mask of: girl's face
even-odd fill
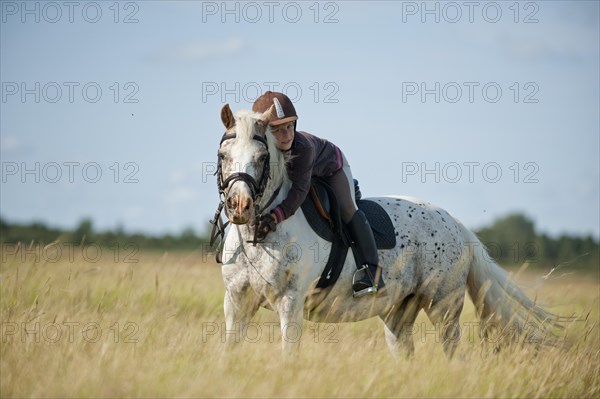
[[[292,145],[294,137],[294,122],[292,121],[278,126],[272,127],[272,132],[276,140],[276,146],[279,150],[286,151],[290,149]]]

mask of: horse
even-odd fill
[[[460,332],[459,319],[467,290],[481,321],[503,329],[514,325],[520,332],[533,322],[537,323],[536,334],[555,324],[556,316],[536,305],[492,258],[476,235],[446,211],[428,202],[405,196],[392,196],[369,198],[382,206],[393,221],[397,240],[394,249],[378,251],[386,285],[384,292],[357,298],[352,295],[352,279],[356,266],[354,256],[347,256],[337,284],[320,290],[316,285],[327,261],[329,244],[312,231],[301,208],[271,231],[263,242],[256,242],[256,231],[259,215],[267,213],[284,199],[292,184],[286,173],[287,155],[277,149],[269,124],[270,109],[263,114],[246,110],[232,111],[227,103],[221,110],[221,118],[226,130],[219,145],[217,179],[222,199],[218,215],[223,207],[232,226],[224,234],[221,257],[223,282],[225,286],[224,309],[228,345],[240,336],[260,307],[273,310],[279,315],[283,353],[296,352],[299,340],[287,339],[290,328],[300,329],[304,320],[329,323],[354,322],[377,316],[383,321],[387,345],[393,354],[414,354],[413,325],[418,314],[422,309],[436,328],[440,328],[443,348],[448,357],[452,357],[457,345]]]

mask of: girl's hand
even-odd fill
[[[263,241],[268,233],[271,231],[276,231],[277,221],[277,217],[272,213],[268,213],[270,214],[262,215],[259,221],[258,227],[258,231],[256,239],[259,241]]]

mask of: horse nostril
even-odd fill
[[[227,207],[230,208],[235,208],[235,204],[236,205],[232,197],[228,197],[226,203],[227,203]]]
[[[251,206],[251,202],[250,199],[247,199],[244,204],[243,209],[245,210],[249,210]]]

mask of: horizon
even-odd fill
[[[199,230],[192,225],[184,226],[179,231],[166,231],[158,233],[153,233],[140,230],[129,230],[126,226],[118,225],[112,228],[108,228],[98,229],[93,219],[85,217],[70,227],[64,227],[47,223],[41,220],[34,220],[27,222],[16,222],[8,219],[0,214],[0,220],[10,225],[30,226],[38,224],[43,226],[48,229],[59,230],[63,232],[74,232],[82,223],[87,221],[91,222],[92,231],[99,234],[121,232],[126,235],[143,235],[149,237],[163,237],[167,235],[178,236],[190,230],[198,237],[205,237],[210,236],[210,230],[212,225],[207,221],[206,227],[204,232]],[[492,228],[494,224],[507,218],[513,216],[522,216],[534,223],[534,231],[537,236],[545,236],[552,239],[559,239],[563,237],[582,239],[586,239],[590,238],[597,244],[600,240],[591,234],[586,234],[578,235],[565,233],[556,235],[549,234],[545,231],[541,231],[532,219],[528,215],[520,213],[509,213],[494,220],[489,224],[480,226],[472,231],[475,233],[482,229]]]

